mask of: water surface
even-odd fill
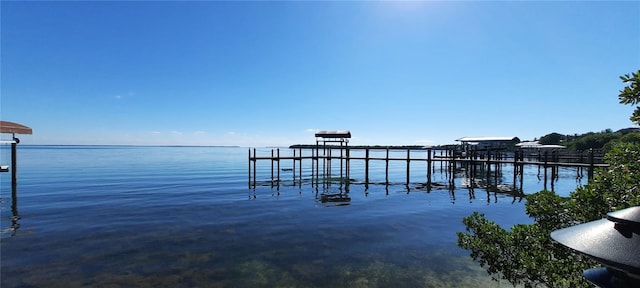
[[[469,259],[469,252],[456,247],[456,232],[465,230],[460,219],[477,210],[506,227],[519,223],[532,223],[524,213],[524,199],[520,196],[466,187],[463,170],[457,168],[454,187],[423,188],[427,170],[424,163],[412,163],[410,184],[406,185],[406,162],[390,164],[390,185],[385,185],[384,162],[370,162],[370,185],[364,185],[364,165],[356,160],[351,165],[352,185],[312,185],[310,163],[303,163],[302,183],[293,182],[292,163],[281,162],[281,186],[271,186],[269,161],[258,163],[256,188],[248,186],[248,149],[232,147],[37,146],[19,146],[17,199],[11,197],[10,173],[1,173],[1,287],[391,287],[494,287],[511,285],[491,281],[484,270]],[[553,186],[557,193],[566,195],[579,184],[575,170],[562,169]],[[533,193],[546,186],[536,167],[527,167],[524,174],[522,187],[523,193]],[[513,168],[505,164],[496,184],[513,187]],[[446,168],[434,165],[432,179],[433,183],[447,183],[450,178]],[[2,163],[8,162],[6,150],[3,146]],[[271,150],[262,148],[258,152],[268,156]]]

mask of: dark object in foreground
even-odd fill
[[[591,257],[606,267],[585,270],[583,275],[588,280],[600,287],[640,287],[640,206],[637,206],[609,213],[606,218],[554,231],[551,234],[551,238],[563,245]]]

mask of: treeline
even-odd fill
[[[600,132],[590,132],[582,134],[564,135],[557,133],[550,133],[538,139],[539,143],[545,145],[562,145],[573,151],[581,151],[591,149],[602,149],[609,152],[615,143],[640,143],[640,128],[626,128],[614,132],[610,129],[607,129]]]

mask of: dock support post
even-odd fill
[[[488,185],[491,185],[491,165],[489,161],[490,157],[490,152],[487,148],[486,159],[486,180]]]
[[[323,184],[326,184],[327,176],[327,153],[326,142],[323,141],[323,153],[322,157],[323,161]]]
[[[251,150],[252,149],[248,148],[248,188],[251,188],[251,164],[252,160],[251,159]]]
[[[544,188],[546,191],[547,187],[547,171],[548,155],[548,151],[545,151],[544,154]]]
[[[593,179],[594,169],[594,155],[593,148],[590,148],[589,151],[589,165],[588,177],[588,181],[590,181]]]
[[[347,183],[350,183],[350,150],[347,146],[346,151],[346,177],[349,182]]]
[[[475,151],[471,149],[469,149],[467,153],[469,153],[470,174],[470,178],[472,181],[475,177],[476,169],[474,161],[475,161]]]
[[[344,173],[343,172],[343,150],[342,143],[340,143],[340,184],[342,185]]]
[[[274,151],[275,150],[271,149],[271,181],[271,185],[273,188],[274,182]]]
[[[369,148],[366,148],[365,153],[365,183],[368,184],[369,182]]]
[[[278,190],[280,186],[280,150],[278,147],[277,152],[277,180]]]
[[[299,186],[301,186],[302,182],[302,164],[303,160],[302,149],[299,149],[299,157],[300,155],[299,162]],[[295,167],[294,168],[295,170]]]
[[[255,159],[256,157],[256,148],[254,148],[253,151],[254,158],[253,165],[253,187],[255,188],[257,183],[256,182],[256,167],[257,159]]]
[[[319,177],[319,159],[320,161],[319,154],[319,148],[317,140],[316,142],[315,159],[315,166],[316,186],[317,188]],[[313,164],[312,166],[312,171],[313,169]]]
[[[385,168],[385,181],[388,186],[389,183],[388,175],[389,165],[389,148],[386,148]]]
[[[313,172],[315,172],[315,150],[312,149],[311,152],[312,156],[311,157],[312,162],[311,165],[311,184],[313,188],[315,181],[315,174],[317,174]]]
[[[408,185],[410,182],[410,149],[407,149],[407,153],[406,174],[406,184]]]
[[[427,151],[427,185],[430,186],[431,184],[432,164],[431,155],[432,151],[431,148],[428,148]]]
[[[332,167],[331,161],[332,155],[332,150],[330,147],[327,152],[327,157],[326,166],[326,175],[325,179],[328,185],[330,186],[331,182],[331,177],[332,177],[331,173]]]
[[[554,165],[552,165],[551,176],[552,182],[552,186],[553,184],[553,180],[554,182],[557,178],[558,171],[558,167],[556,163],[558,162],[558,155],[556,150],[553,150],[552,153],[552,162],[554,162]],[[552,187],[552,192],[553,190],[553,185]]]
[[[515,191],[517,188],[516,183],[517,183],[516,179],[517,181],[518,168],[519,168],[517,164],[518,162],[518,150],[514,150],[513,169],[513,186]]]
[[[450,174],[449,183],[449,190],[452,191],[455,187],[455,175],[456,163],[454,155],[452,149],[452,155],[450,163],[449,161],[448,169]]]
[[[12,183],[12,187],[16,187],[17,185],[17,144],[20,140],[14,136],[13,139],[14,140],[11,144],[11,167]]]

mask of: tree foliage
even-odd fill
[[[623,134],[620,138],[614,139],[603,146],[603,149],[608,150],[606,151],[611,150],[611,148],[617,144],[624,143],[640,143],[640,132],[634,132],[636,133],[631,133]]]
[[[600,132],[590,132],[578,135],[579,134],[569,135],[562,135],[558,133],[551,133],[544,136],[540,137],[539,143],[544,145],[551,144],[560,144],[565,146],[568,150],[577,151],[582,151],[590,149],[604,149],[605,151],[609,151],[615,143],[635,143],[640,142],[640,128],[626,128],[613,132],[611,129],[607,129]]]
[[[640,69],[636,72],[632,72],[631,74],[627,74],[619,77],[626,86],[620,91],[619,96],[619,100],[621,104],[630,105],[636,105],[640,103]],[[630,118],[631,121],[639,125],[640,125],[640,106],[637,106]]]
[[[583,287],[590,286],[582,276],[582,270],[599,265],[590,259],[563,246],[555,243],[550,239],[549,234],[555,230],[603,218],[608,212],[640,205],[640,144],[623,143],[616,146],[606,156],[606,160],[610,167],[596,172],[593,180],[586,185],[578,188],[567,197],[561,197],[551,191],[543,191],[527,196],[526,213],[535,220],[534,224],[527,225],[521,224],[514,226],[508,231],[476,212],[463,219],[467,232],[458,232],[458,246],[471,251],[471,257],[487,270],[494,279],[502,278],[516,285],[523,285],[527,287]]]
[[[458,232],[458,246],[471,251],[471,257],[480,263],[494,279],[502,278],[515,285],[522,285],[526,287],[587,287],[592,285],[582,277],[582,270],[599,265],[589,258],[552,241],[549,235],[555,230],[603,218],[609,212],[640,205],[640,140],[639,132],[629,132],[610,139],[604,145],[610,145],[610,151],[605,155],[605,160],[610,166],[596,171],[593,178],[587,185],[579,187],[567,197],[561,197],[551,191],[542,191],[526,196],[526,213],[535,220],[531,225],[518,224],[506,230],[488,219],[482,214],[476,212],[463,219],[467,232]],[[622,104],[640,104],[639,72],[621,77],[624,83],[631,82],[619,95]],[[591,145],[615,133],[611,131],[604,131],[599,135],[593,133],[584,137],[585,145]],[[640,122],[640,108],[635,110],[632,120]]]
[[[567,142],[566,145],[568,149],[578,151],[582,151],[590,149],[604,149],[605,145],[613,140],[617,139],[623,135],[615,133],[604,131],[599,133],[592,133],[586,134],[581,137],[577,138]]]
[[[540,144],[545,145],[559,145],[561,141],[562,139],[563,141],[563,135],[558,133],[556,133],[554,132],[541,137],[540,138],[538,141]]]

